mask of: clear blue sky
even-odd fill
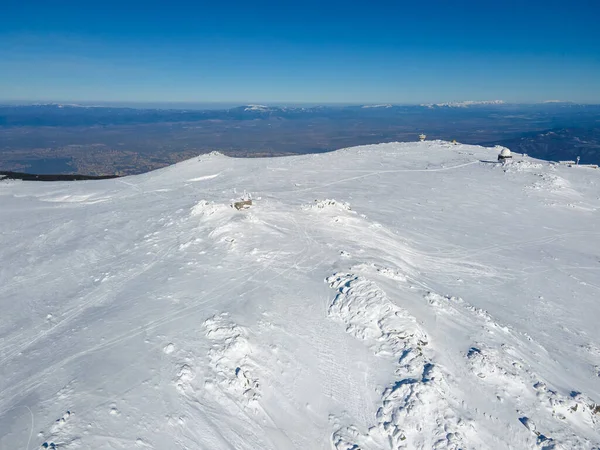
[[[496,0],[353,1],[199,1],[109,0],[105,1],[3,0],[0,4],[0,100],[63,101],[199,102],[332,103],[412,103],[463,100],[501,99],[512,102],[532,102],[557,99],[600,104],[600,0]]]

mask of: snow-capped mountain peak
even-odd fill
[[[486,101],[465,101],[451,102],[432,104],[423,104],[420,106],[431,107],[442,107],[459,108],[463,108],[471,106],[492,105],[501,105],[505,103],[503,100],[488,100]]]

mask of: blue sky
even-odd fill
[[[423,0],[419,2],[387,1],[246,1],[194,2],[145,0],[71,1],[3,0],[0,5],[0,100],[55,101],[153,102],[376,103],[380,102],[407,103],[497,99],[513,102],[534,102],[554,99],[600,104],[600,0],[545,1]]]

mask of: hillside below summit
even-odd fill
[[[499,149],[428,141],[354,147],[330,153],[278,158],[236,159],[217,154],[204,155],[149,173],[110,180],[43,183],[0,179],[0,449],[119,449],[598,449],[600,444],[600,170],[553,164],[518,155],[506,165],[495,163]],[[230,206],[246,194],[252,195],[252,206],[241,211]]]

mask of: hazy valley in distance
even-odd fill
[[[20,105],[0,105],[0,170],[42,174],[123,175],[139,174],[213,151],[236,157],[258,157],[321,153],[359,145],[400,141],[416,141],[421,132],[429,138],[488,146],[496,144],[506,146],[515,152],[550,161],[575,160],[579,155],[582,163],[600,164],[600,106],[568,103],[516,104],[463,102],[465,103],[430,105],[280,106],[178,105],[90,106],[59,104]]]

